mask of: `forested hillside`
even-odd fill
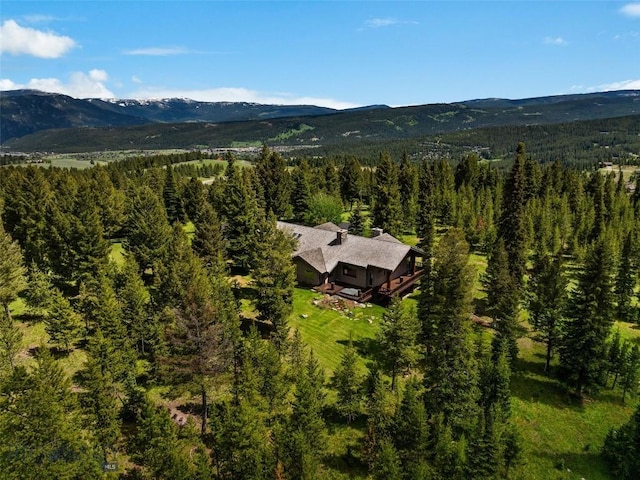
[[[530,143],[532,153],[552,149],[555,156],[572,159],[575,153],[590,149],[589,142],[609,132],[618,134],[623,146],[633,150],[637,144],[640,127],[640,95],[635,91],[620,91],[519,100],[490,99],[446,104],[432,104],[393,108],[371,107],[335,112],[317,111],[313,114],[301,107],[285,107],[273,108],[245,104],[199,105],[187,101],[159,102],[122,102],[124,106],[97,101],[85,102],[92,111],[101,107],[110,115],[125,112],[151,118],[145,125],[109,121],[102,124],[87,121],[84,128],[65,128],[70,126],[81,127],[85,115],[69,115],[73,120],[58,125],[50,124],[48,129],[13,139],[3,134],[2,143],[6,152],[81,152],[138,149],[147,150],[180,148],[189,149],[256,147],[266,144],[298,150],[309,156],[336,154],[370,155],[390,149],[398,155],[405,151],[419,159],[450,154],[454,157],[471,148],[490,154],[495,158],[524,138]],[[0,97],[6,105],[2,109],[2,129],[8,128],[20,119],[35,132],[37,121],[29,122],[29,108],[13,105],[17,99]],[[220,109],[230,116],[206,114]],[[162,111],[163,123],[157,123],[156,111]],[[553,142],[545,142],[550,135]]]
[[[80,170],[26,166],[0,167],[0,471],[5,478],[241,479],[581,479],[634,479],[640,467],[638,387],[640,372],[640,174],[634,170],[585,171],[556,162],[538,163],[521,143],[503,148],[514,151],[505,170],[474,153],[412,162],[410,156],[382,153],[363,161],[347,155],[296,161],[291,167],[280,154],[264,146],[251,167],[227,153],[224,167],[211,168],[202,155],[139,157]],[[374,226],[424,250],[424,274],[417,292],[384,306],[353,305],[296,286],[292,255],[297,240],[275,225],[281,219],[310,225],[348,220],[351,234],[368,235]]]

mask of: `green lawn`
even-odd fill
[[[385,309],[376,305],[364,308],[356,307],[344,313],[314,305],[313,301],[323,296],[308,289],[296,288],[294,296],[294,311],[289,320],[290,328],[298,330],[304,342],[312,348],[320,363],[329,377],[338,365],[345,348],[351,338],[359,353],[366,355],[371,344],[370,340],[374,338],[379,326],[379,321]]]
[[[521,351],[516,370],[512,379],[512,405],[514,420],[523,438],[525,464],[515,471],[513,477],[524,480],[563,478],[567,479],[612,480],[607,467],[599,455],[604,438],[611,427],[625,423],[632,414],[637,398],[627,399],[627,405],[621,403],[619,390],[602,389],[599,393],[581,403],[567,395],[566,391],[559,381],[543,372],[544,360],[544,346],[523,338],[520,342]],[[640,331],[629,324],[617,323],[624,337],[640,339]]]

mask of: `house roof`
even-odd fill
[[[374,238],[368,238],[349,234],[345,241],[339,244],[336,240],[337,232],[342,230],[336,225],[331,223],[326,223],[313,228],[285,222],[278,222],[278,228],[289,231],[297,240],[298,244],[293,256],[299,257],[321,273],[328,273],[334,270],[339,262],[362,267],[372,266],[391,271],[395,270],[410,251],[422,254],[420,250],[404,244],[390,235],[384,234]]]

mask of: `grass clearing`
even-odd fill
[[[362,366],[365,366],[365,358],[369,353],[372,342],[379,328],[379,321],[384,311],[383,307],[375,305],[363,308],[357,307],[349,310],[344,313],[314,305],[313,302],[322,298],[322,294],[306,289],[296,288],[294,296],[294,311],[289,320],[290,328],[299,330],[302,339],[314,352],[327,376],[331,375],[340,362],[341,357],[350,338],[362,359]]]
[[[604,439],[610,428],[625,423],[631,415],[638,399],[627,399],[626,405],[621,402],[619,390],[605,388],[581,404],[568,395],[562,384],[551,374],[544,374],[544,346],[523,338],[520,342],[520,356],[512,380],[512,408],[514,421],[522,435],[523,445],[523,457],[526,463],[515,470],[512,477],[525,480],[544,479],[569,479],[608,480],[612,478],[606,465],[599,455]],[[621,323],[617,325],[632,338],[640,339],[640,332],[629,325]],[[557,358],[552,367],[557,366]]]

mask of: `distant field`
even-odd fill
[[[612,172],[615,173],[616,182],[619,178],[619,174],[621,171],[625,181],[627,183],[634,172],[640,171],[640,167],[636,166],[623,166],[613,165],[612,167],[608,167],[602,168],[599,171],[604,174],[608,174]]]

